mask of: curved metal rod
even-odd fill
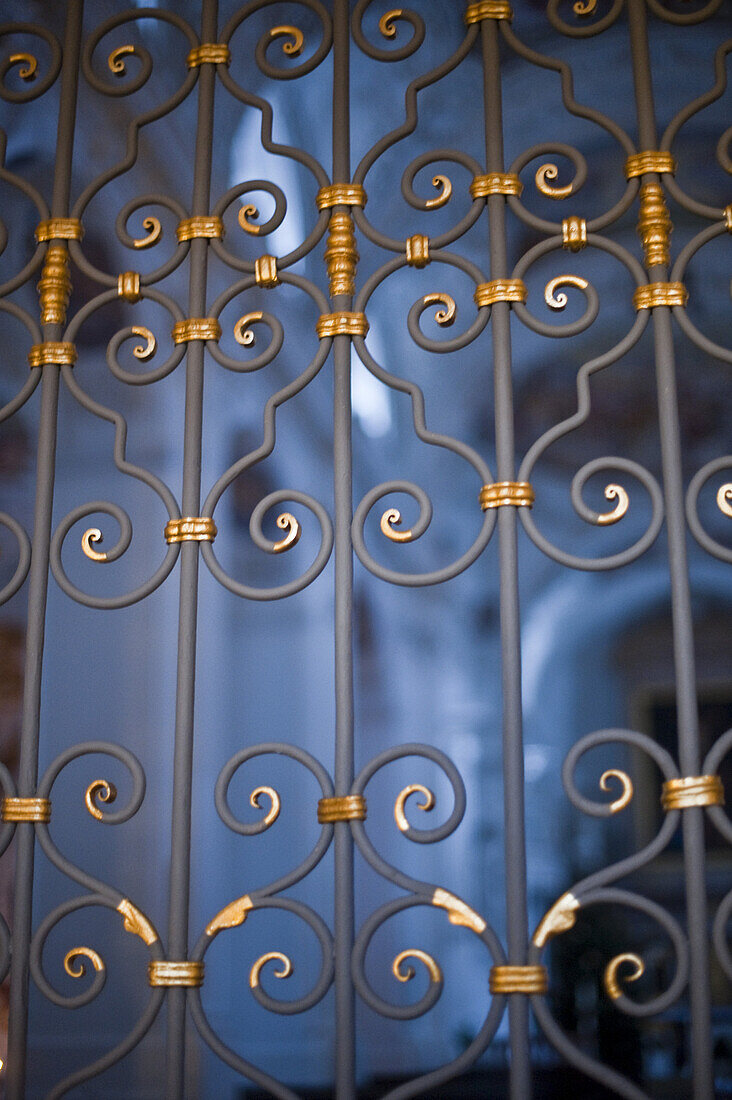
[[[689,318],[686,307],[674,306],[673,311],[674,318],[686,335],[696,346],[709,355],[724,362],[732,364],[732,348],[726,348],[711,340],[698,330]],[[675,281],[683,281],[687,266],[693,256],[711,240],[728,232],[724,222],[720,220],[719,224],[704,229],[689,242],[678,256],[672,268],[671,279]]]
[[[726,547],[710,536],[704,528],[698,514],[698,497],[703,487],[712,476],[722,470],[732,470],[732,455],[726,455],[711,461],[701,468],[690,481],[686,497],[686,515],[689,528],[693,536],[702,548],[715,557],[725,562],[732,563],[732,548]],[[717,496],[718,505],[722,510],[724,499],[729,499],[725,492],[725,486],[721,486]]]

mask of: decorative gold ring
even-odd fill
[[[367,815],[366,798],[362,795],[351,795],[347,796],[322,798],[318,802],[317,817],[320,824],[354,820],[365,820]]]
[[[668,811],[672,810],[725,804],[724,790],[721,778],[717,775],[702,775],[674,779],[664,782],[662,789],[661,803],[664,810]]]
[[[507,0],[479,0],[469,4],[464,16],[464,20],[467,25],[479,22],[485,19],[510,20],[514,17],[511,5]]]
[[[480,506],[483,511],[509,505],[520,507],[531,507],[535,500],[535,493],[530,483],[506,481],[483,486],[479,495]]]
[[[148,978],[150,987],[199,987],[203,984],[204,976],[204,962],[153,960],[148,965]]]
[[[224,236],[225,228],[222,219],[218,216],[199,215],[183,219],[177,224],[176,233],[178,243],[198,238],[220,239]]]
[[[521,279],[505,278],[507,279],[496,279],[477,285],[474,295],[474,301],[479,307],[492,305],[497,302],[525,302],[527,297],[527,288]]]
[[[134,271],[122,272],[118,277],[118,295],[129,302],[134,303],[140,300],[140,274]]]
[[[255,261],[255,280],[258,285],[265,288],[272,288],[277,286],[280,282],[277,270],[277,258],[268,254],[264,254]]]
[[[688,292],[683,282],[658,282],[639,286],[633,294],[633,304],[636,310],[647,308],[653,308],[657,306],[685,306],[688,300]]]
[[[355,206],[364,207],[368,198],[364,188],[361,184],[333,184],[319,189],[316,195],[316,204],[319,211],[324,209],[339,205]]]
[[[348,311],[339,311],[333,313],[321,315],[316,325],[316,331],[319,338],[332,337],[339,335],[354,335],[365,336],[368,331],[369,326],[364,313]]]
[[[728,204],[724,209],[724,218],[726,229],[730,232],[732,232],[732,204]]]
[[[205,317],[203,318],[189,318],[175,323],[172,332],[173,343],[177,344],[199,340],[212,340],[216,341],[220,339],[222,330],[218,320],[214,318]]]
[[[165,525],[164,532],[167,544],[189,541],[214,541],[217,533],[216,525],[211,517],[184,517],[171,520]]]
[[[670,152],[649,150],[640,152],[632,155],[625,161],[625,173],[627,180],[648,173],[674,173],[676,168],[676,160]]]
[[[571,216],[562,220],[562,226],[563,248],[575,252],[579,251],[587,245],[587,224],[585,219],[577,216]]]
[[[489,978],[489,990],[491,994],[542,994],[548,991],[548,974],[545,966],[538,964],[536,965],[504,965],[491,967]]]
[[[206,43],[192,49],[187,56],[187,67],[190,69],[197,67],[205,63],[222,64],[229,65],[231,61],[231,54],[228,45],[220,43]]]
[[[40,243],[55,239],[80,240],[84,237],[84,230],[79,220],[74,218],[53,218],[39,222],[35,230],[36,240]]]
[[[77,353],[75,345],[69,342],[46,341],[40,344],[33,345],[28,353],[28,361],[31,368],[43,366],[47,364],[54,364],[59,365],[64,364],[73,365],[77,359]]]
[[[473,199],[484,197],[495,194],[520,196],[523,190],[523,184],[517,174],[494,172],[475,176],[470,185],[469,190]]]
[[[407,264],[416,268],[422,268],[430,263],[429,246],[429,237],[421,234],[416,234],[406,239],[405,245]]]
[[[45,798],[31,797],[4,797],[2,801],[2,822],[31,823],[37,822],[47,824],[51,818],[51,801]]]

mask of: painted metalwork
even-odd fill
[[[38,277],[38,319],[8,297],[2,303],[30,336],[30,377],[1,414],[9,418],[40,390],[33,540],[5,513],[0,521],[17,540],[18,564],[4,599],[26,586],[29,607],[19,782],[1,767],[3,850],[14,840],[16,879],[12,932],[1,918],[2,972],[11,974],[9,1049],[4,1082],[8,1100],[25,1096],[29,982],[55,1004],[71,1009],[93,1002],[105,982],[105,961],[91,946],[72,947],[62,961],[68,976],[92,981],[74,997],[60,994],[46,976],[43,955],[48,936],[69,914],[91,906],[115,910],[148,950],[149,1003],[129,1035],[100,1059],[57,1084],[51,1095],[58,1098],[114,1065],[142,1041],[167,1001],[165,1096],[183,1097],[188,1018],[217,1057],[275,1097],[292,1099],[294,1092],[247,1060],[217,1035],[200,998],[207,949],[219,933],[240,926],[257,909],[286,909],[314,933],[323,957],[311,991],[294,1001],[277,1000],[261,986],[265,974],[287,979],[294,964],[282,951],[268,950],[250,967],[250,993],[269,1011],[285,1015],[308,1010],[335,987],[335,1096],[354,1100],[355,998],[392,1020],[412,1019],[433,1008],[445,981],[440,963],[419,946],[402,950],[393,961],[393,977],[407,983],[418,961],[430,977],[426,994],[407,1006],[387,1003],[370,985],[364,961],[375,932],[393,916],[415,906],[435,907],[482,942],[492,969],[482,1025],[458,1058],[387,1094],[402,1100],[445,1083],[478,1060],[508,1013],[511,1100],[531,1097],[530,1015],[565,1061],[626,1100],[644,1100],[644,1092],[627,1077],[587,1056],[561,1030],[550,1012],[544,950],[595,905],[616,904],[646,915],[669,937],[676,969],[667,989],[641,1004],[624,991],[645,969],[640,955],[621,952],[607,964],[602,980],[617,1010],[648,1017],[689,996],[694,1100],[713,1097],[704,814],[729,842],[732,832],[717,767],[732,745],[731,731],[701,760],[686,539],[688,529],[705,551],[729,563],[732,553],[704,529],[696,506],[703,487],[730,467],[730,457],[715,459],[682,483],[673,326],[704,351],[729,364],[732,353],[701,333],[687,314],[686,270],[698,251],[732,227],[731,206],[713,207],[686,192],[675,177],[674,143],[683,124],[725,91],[724,60],[732,44],[719,45],[715,85],[679,112],[658,140],[651,74],[648,16],[681,27],[715,16],[720,0],[683,12],[658,0],[578,2],[565,20],[558,0],[547,0],[547,20],[559,35],[589,39],[625,17],[637,100],[637,139],[599,111],[576,101],[568,64],[537,52],[522,40],[520,10],[501,0],[442,7],[440,18],[464,21],[464,39],[449,61],[410,83],[403,122],[351,165],[349,57],[353,49],[386,63],[416,56],[425,34],[420,14],[400,7],[379,15],[382,38],[393,40],[401,23],[411,27],[411,39],[388,50],[371,42],[363,24],[372,0],[297,1],[320,24],[320,40],[310,44],[296,24],[272,25],[256,47],[256,65],[269,78],[297,80],[332,59],[332,162],[326,169],[310,152],[273,143],[270,107],[262,101],[262,145],[304,165],[318,187],[308,236],[288,255],[241,260],[224,245],[224,215],[253,184],[211,196],[215,96],[255,102],[230,72],[234,32],[269,0],[243,6],[221,26],[216,0],[201,0],[200,26],[193,27],[171,7],[126,10],[83,34],[82,0],[67,0],[64,42],[39,25],[0,26],[3,39],[21,30],[46,44],[46,69],[29,52],[12,52],[3,66],[0,96],[12,105],[42,96],[58,81],[60,90],[55,164],[50,198],[4,168],[2,175],[37,207],[37,248],[21,271],[1,288],[4,296]],[[566,757],[562,776],[570,803],[592,817],[611,818],[632,804],[634,785],[627,772],[610,767],[599,781],[610,802],[586,798],[574,783],[579,759],[596,746],[630,747],[650,758],[663,775],[663,824],[645,849],[568,887],[531,935],[528,923],[517,538],[521,527],[535,548],[563,567],[604,571],[634,563],[655,541],[665,519],[669,551],[679,724],[678,761],[640,731],[610,728],[583,736]],[[366,829],[366,788],[377,772],[397,759],[424,758],[439,767],[450,785],[453,802],[447,821],[428,831],[410,824],[407,804],[431,812],[436,796],[420,782],[404,786],[393,809],[397,828],[410,842],[436,844],[457,830],[466,807],[463,780],[447,754],[427,744],[396,744],[355,771],[353,685],[353,558],[384,583],[416,587],[441,584],[474,565],[495,533],[498,545],[503,696],[503,747],[506,943],[462,897],[403,873],[378,854]],[[298,744],[267,742],[241,749],[224,765],[215,788],[216,808],[226,827],[244,836],[270,829],[280,816],[280,795],[269,785],[251,791],[251,806],[266,811],[254,826],[238,821],[226,798],[239,767],[256,756],[284,755],[311,772],[319,786],[319,839],[303,862],[276,881],[233,899],[201,930],[190,926],[192,764],[200,562],[231,594],[265,602],[295,595],[318,577],[334,554],[335,721],[333,773]],[[49,575],[72,600],[94,609],[126,608],[153,593],[177,568],[179,575],[179,625],[167,929],[160,935],[136,903],[72,863],[53,840],[51,802],[54,783],[69,763],[87,755],[111,756],[128,771],[133,789],[122,809],[109,779],[95,779],[82,796],[91,817],[111,826],[131,819],[145,799],[145,775],[138,760],[125,746],[94,739],[67,748],[39,774],[42,665]],[[611,469],[638,483],[651,502],[647,529],[625,550],[589,559],[552,544],[532,517],[532,476],[547,448],[588,421],[592,378],[633,347],[648,326],[654,330],[663,484],[636,461],[603,456],[584,465],[572,479],[571,500],[581,520],[601,528],[620,521],[633,505],[626,487],[612,482],[604,490],[614,509],[598,514],[582,498],[588,479]],[[447,449],[475,470],[476,526],[470,547],[454,562],[421,575],[382,566],[365,544],[366,518],[383,498],[406,493],[419,507],[418,519],[403,533],[399,509],[383,511],[381,533],[394,544],[416,541],[431,523],[432,505],[423,489],[410,481],[389,480],[352,502],[351,346],[377,380],[411,397],[415,433],[422,443]],[[428,430],[420,388],[378,363],[367,342],[367,311],[376,290],[402,267],[456,268],[474,282],[477,313],[456,338],[433,341],[420,329],[421,314],[435,304],[437,325],[449,328],[458,314],[455,299],[442,290],[425,294],[408,311],[409,333],[421,349],[451,353],[484,336],[493,351],[495,473],[467,443]],[[278,554],[297,544],[302,522],[289,510],[276,518],[286,536],[273,544],[261,529],[265,513],[287,501],[321,531],[318,553],[295,580],[262,589],[229,575],[214,554],[216,505],[235,478],[273,452],[277,408],[301,392],[323,369],[332,370],[334,510],[298,490],[277,490],[257,504],[250,523],[254,544],[265,553]],[[597,317],[599,296],[586,278],[562,273],[546,284],[545,301],[558,311],[568,304],[562,285],[582,293],[587,305],[579,320],[556,326],[534,316],[526,276],[541,257],[594,249],[631,278],[636,315],[622,339],[578,369],[577,411],[538,438],[516,468],[511,324],[557,338],[585,332]],[[89,413],[115,425],[115,466],[156,493],[168,516],[158,561],[138,587],[119,596],[95,596],[81,590],[66,574],[61,551],[73,527],[93,514],[118,523],[119,539],[101,554],[102,527],[86,529],[80,550],[96,564],[119,560],[132,541],[128,514],[112,500],[81,505],[52,526],[60,386]],[[254,325],[269,327],[271,342],[258,357],[241,363],[219,348],[223,307],[255,286],[295,288],[309,301],[319,342],[311,362],[266,404],[263,445],[233,463],[201,497],[202,406],[206,358],[232,372],[254,371],[272,361],[283,341],[276,315],[258,310],[243,314],[233,330],[239,346],[254,344]],[[109,342],[109,368],[119,381],[148,386],[181,368],[186,388],[181,499],[156,474],[127,460],[124,418],[93,400],[75,377],[76,339],[84,322],[118,296],[131,305],[150,299],[170,315],[173,351],[144,376],[128,374],[116,357],[122,341],[136,335],[147,341],[132,352],[142,362],[156,356],[156,336],[142,325],[123,330]],[[457,195],[448,175],[431,177],[438,196],[424,200],[411,189],[416,172],[437,161],[450,160],[470,173],[471,209],[446,232],[388,236],[365,215],[367,177],[381,157],[418,127],[418,92],[444,78],[476,50],[482,59],[485,163],[457,150],[420,155],[403,176],[403,196],[415,210],[441,210]],[[556,222],[537,217],[522,200],[531,183],[526,167],[549,154],[570,158],[575,178],[557,187],[558,166],[544,162],[533,175],[537,191],[557,202],[578,196],[588,173],[580,152],[565,145],[531,147],[505,164],[501,77],[505,56],[560,74],[565,109],[610,133],[624,157],[624,193],[613,207],[588,220],[574,213]],[[193,185],[188,210],[164,195],[144,196],[118,213],[118,240],[129,249],[154,249],[164,237],[159,217],[145,213],[141,238],[125,228],[132,213],[154,205],[177,217],[176,251],[151,274],[99,270],[82,248],[84,214],[93,198],[134,163],[138,130],[171,113],[189,96],[197,97],[198,122],[192,147]],[[148,51],[125,43],[107,55],[114,86],[96,71],[108,32],[141,19],[166,21],[181,34],[181,81],[173,97],[132,123],[132,154],[71,197],[78,82],[112,97],[143,88],[154,65]],[[683,834],[687,912],[684,929],[662,906],[616,884],[664,850],[679,827]],[[47,913],[33,912],[35,843],[59,871],[84,892]],[[354,910],[355,852],[400,893],[356,928]],[[322,914],[287,895],[334,848],[334,913]],[[281,223],[284,202],[274,184],[256,181],[276,201],[275,215],[265,224],[253,202],[238,208],[238,225],[256,241]],[[490,234],[483,270],[449,250],[482,217]],[[672,259],[670,201],[707,225]],[[644,262],[607,234],[637,202]],[[731,893],[715,915],[713,944],[721,965],[732,978],[727,928],[732,911]],[[70,261],[99,291],[68,318],[71,290]],[[391,257],[359,282],[357,234]],[[520,257],[510,259],[509,217],[543,237]],[[207,278],[211,254],[232,272],[230,288],[210,303]],[[155,285],[178,268],[188,271],[188,300],[179,302]],[[326,247],[320,283],[292,270],[324,242]],[[717,488],[718,508],[730,517],[732,490],[728,482]],[[290,61],[309,49],[305,60],[281,69],[271,59],[279,49]],[[12,66],[28,87],[15,91],[5,80]]]

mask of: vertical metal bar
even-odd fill
[[[522,703],[521,686],[521,654],[516,511],[512,506],[498,509],[500,589],[500,624],[502,660],[503,722],[504,837],[508,964],[526,965],[528,947]],[[511,361],[510,310],[508,302],[497,302],[492,306],[491,319],[495,406],[496,464],[498,481],[513,481],[515,476],[514,418]],[[484,89],[486,164],[487,172],[504,172],[501,72],[497,21],[486,19],[481,22]],[[510,1037],[510,1100],[531,1100],[531,1080],[527,996],[513,993],[508,998]],[[491,194],[487,200],[490,241],[490,270],[492,279],[505,278],[510,274],[507,263],[504,196]]]
[[[173,960],[187,959],[189,925],[192,777],[198,596],[199,543],[186,540],[181,547],[177,679],[169,889],[168,957]],[[198,516],[200,508],[204,351],[204,342],[196,339],[187,345],[182,497],[182,516]],[[215,80],[215,65],[207,62],[200,67],[198,86],[198,109],[191,212],[193,216],[209,214]],[[180,1100],[185,1094],[185,1045],[186,989],[170,987],[168,994],[166,1069],[166,1100]],[[197,237],[191,241],[189,261],[189,317],[204,317],[206,309],[208,241]],[[217,42],[218,0],[202,0],[201,42]]]
[[[698,775],[700,768],[700,754],[693,625],[687,558],[682,462],[671,311],[667,306],[653,308],[653,326],[670,575],[679,752],[679,764],[683,775]],[[703,809],[684,809],[682,819],[687,914],[690,955],[691,1042],[694,1100],[711,1100],[714,1095],[709,972],[708,927]],[[658,148],[645,6],[642,0],[630,0],[628,11],[640,148],[647,151]],[[664,265],[648,268],[650,282],[663,281],[669,276]],[[642,182],[659,182],[656,174],[647,174]]]
[[[335,752],[334,775],[336,797],[350,793],[354,775],[353,628],[353,553],[351,541],[352,503],[351,374],[351,338],[345,334],[334,338],[334,481],[335,573],[334,644],[335,674]],[[354,872],[353,845],[350,824],[346,821],[334,824],[334,906],[336,1030],[335,1097],[339,1100],[355,1100],[355,1003],[351,972],[351,959],[354,936]],[[333,161],[332,182],[350,183],[350,64],[349,0],[335,0],[333,20]],[[351,306],[351,296],[343,294],[332,297],[333,310],[348,310]],[[336,206],[333,212],[348,213],[348,207]]]
[[[38,768],[43,662],[55,473],[60,368],[55,363],[42,366],[41,401],[37,452],[33,544],[29,581],[28,611],[18,789],[21,798],[35,795]],[[22,1100],[25,1094],[28,1019],[29,953],[32,929],[32,905],[34,870],[34,824],[16,825],[16,853],[10,982],[8,1051],[5,1084],[7,1100]],[[54,177],[51,211],[53,217],[68,217],[82,26],[83,0],[69,0],[64,39]],[[62,324],[43,324],[43,340],[56,341],[62,339]]]

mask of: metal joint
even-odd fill
[[[189,69],[196,68],[206,63],[230,65],[231,60],[231,53],[228,45],[221,43],[204,43],[194,48],[189,52],[186,62]]]
[[[661,185],[656,183],[646,183],[640,187],[640,208],[637,230],[644,249],[646,266],[650,268],[660,265],[668,266],[670,259],[670,235],[673,228]]]
[[[727,231],[732,232],[732,204],[728,204],[724,209],[724,218],[725,224]]]
[[[204,962],[160,960],[153,960],[148,965],[148,978],[150,987],[201,987],[204,980]]]
[[[339,311],[321,315],[316,325],[316,331],[319,339],[341,335],[352,335],[365,336],[370,328],[364,313],[348,311]]]
[[[545,966],[539,964],[535,965],[503,965],[491,967],[489,978],[489,990],[491,994],[545,994],[548,990],[548,973]]]
[[[366,191],[361,184],[332,184],[319,189],[316,195],[317,210],[321,210],[340,205],[365,207],[367,199]]]
[[[39,222],[35,230],[36,242],[41,243],[55,239],[80,240],[84,237],[84,230],[79,220],[74,218],[53,218]]]
[[[33,345],[28,353],[28,363],[31,368],[41,367],[47,364],[61,365],[66,364],[73,366],[77,358],[77,352],[74,343],[57,341],[46,341],[40,344]]]
[[[513,20],[513,11],[511,5],[507,0],[479,0],[469,4],[464,16],[465,23],[469,25],[486,19],[503,20]]]
[[[422,268],[426,266],[430,263],[429,247],[429,240],[428,236],[420,234],[415,234],[407,239],[405,244],[407,264],[416,268]]]
[[[356,248],[353,224],[350,213],[331,213],[327,244],[324,256],[326,261],[329,280],[329,292],[331,297],[342,295],[352,296],[355,290],[355,275],[359,254]]]
[[[474,300],[478,307],[489,306],[497,302],[525,302],[527,297],[527,288],[521,279],[504,278],[492,280],[477,285],[474,295]]]
[[[530,482],[521,482],[505,481],[482,486],[479,496],[481,510],[484,511],[504,506],[531,507],[535,500],[535,494]]]
[[[69,272],[68,252],[65,245],[50,244],[47,249],[41,276],[37,286],[42,324],[64,324],[72,288]]]
[[[202,318],[190,318],[177,322],[172,329],[172,341],[177,344],[199,340],[211,340],[218,341],[222,333],[221,327],[217,319],[208,317]]]
[[[658,282],[639,286],[633,294],[633,304],[636,310],[653,308],[657,306],[684,307],[688,300],[688,293],[683,282]]]
[[[2,801],[2,809],[1,816],[4,823],[38,823],[49,824],[51,817],[51,802],[48,798],[28,797],[4,797]]]
[[[676,171],[676,160],[670,152],[649,150],[640,152],[632,155],[625,161],[625,174],[627,179],[641,176],[647,173],[672,174]]]
[[[349,796],[321,798],[318,802],[317,817],[319,824],[325,824],[353,820],[365,820],[367,815],[366,798],[362,795],[347,795]]]
[[[701,775],[674,779],[664,782],[662,789],[661,803],[665,811],[717,805],[725,805],[724,789],[720,775]]]
[[[118,295],[131,303],[135,303],[140,300],[141,295],[140,290],[140,274],[134,271],[122,272],[118,277]]]
[[[224,237],[225,229],[222,219],[217,216],[204,215],[189,217],[180,221],[176,229],[176,235],[178,243],[198,238],[220,239]]]
[[[523,189],[523,184],[517,174],[493,172],[473,177],[469,190],[473,199],[496,194],[506,196],[510,195],[521,196]]]
[[[209,541],[213,542],[217,534],[217,526],[211,517],[184,517],[167,521],[164,530],[165,539],[168,544],[190,541]]]
[[[277,259],[273,255],[265,254],[255,261],[255,279],[258,286],[265,288],[273,288],[280,284],[277,268]]]
[[[576,216],[571,216],[562,220],[562,226],[563,248],[573,252],[578,252],[586,246],[587,242],[587,223],[584,218]]]

